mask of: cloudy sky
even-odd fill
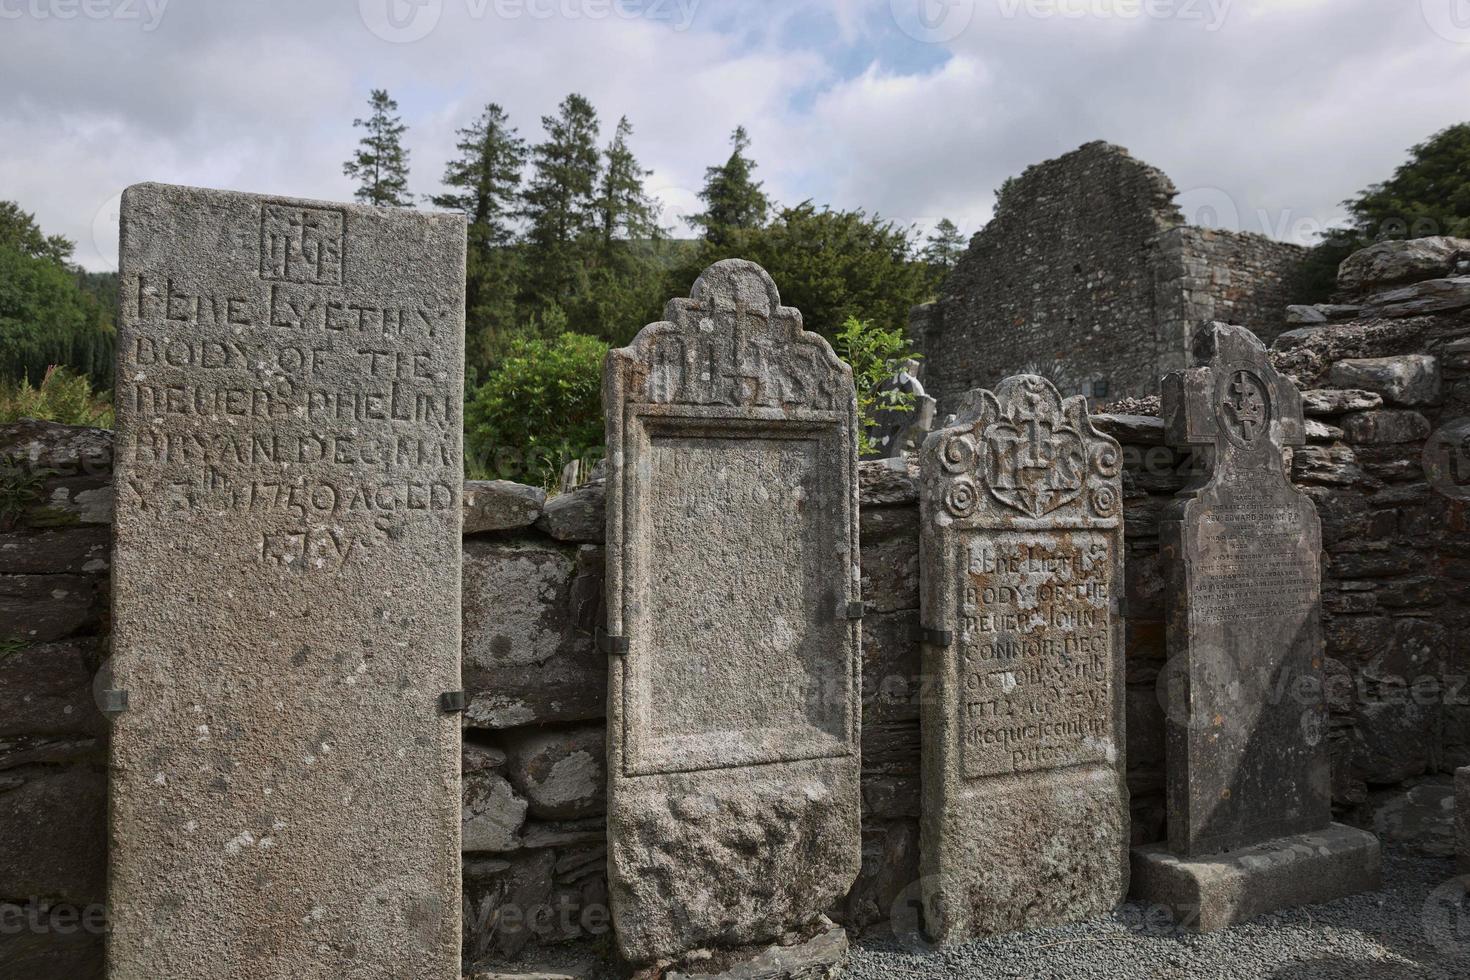
[[[409,126],[413,192],[434,193],[455,134],[489,100],[503,104],[524,136],[540,138],[540,120],[571,90],[591,98],[609,131],[623,113],[635,126],[634,146],[666,206],[666,223],[687,234],[678,216],[695,210],[704,166],[723,160],[733,126],[747,125],[766,188],[777,200],[863,207],[921,227],[948,215],[970,234],[986,221],[1003,178],[1095,138],[1120,143],[1173,176],[1186,212],[1197,220],[1301,241],[1340,215],[1340,200],[1392,171],[1412,144],[1470,114],[1470,0],[205,0],[0,0],[0,196],[35,212],[44,229],[76,239],[78,261],[95,270],[115,264],[117,194],[131,182],[152,180],[332,199],[351,196],[340,166],[357,140],[351,125],[374,86],[389,89]]]

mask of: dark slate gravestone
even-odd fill
[[[247,977],[457,978],[460,974],[460,721],[446,695],[460,688],[464,218],[144,183],[123,194],[118,345],[112,707],[120,708],[112,727],[109,976],[115,980],[222,980]]]
[[[874,422],[868,433],[872,448],[864,459],[902,459],[906,452],[920,445],[933,427],[937,402],[927,394],[918,377],[919,361],[907,359],[895,374],[879,386],[877,393],[878,402],[873,414]],[[901,396],[908,404],[895,403],[895,396]]]
[[[1064,400],[1049,382],[1033,375],[1006,379],[995,391],[971,391],[955,424],[928,437],[921,455],[921,562],[925,676],[935,680],[934,694],[922,703],[923,743],[922,877],[926,927],[941,942],[1092,917],[1114,908],[1128,891],[1128,807],[1124,754],[1124,675],[1118,597],[1122,591],[1123,535],[1120,446],[1092,427],[1083,397]]]
[[[799,311],[782,305],[771,277],[752,263],[732,259],[706,269],[687,298],[670,302],[665,321],[645,327],[629,347],[610,352],[603,374],[610,475],[607,482],[607,631],[602,644],[609,654],[609,884],[620,951],[634,964],[674,961],[697,949],[733,950],[786,938],[809,938],[856,878],[860,866],[859,701],[861,607],[858,562],[856,401],[850,372],[821,337],[802,330]]]
[[[1271,365],[1266,348],[1245,328],[1213,323],[1201,329],[1194,346],[1201,367],[1170,375],[1163,382],[1163,416],[1171,446],[1200,449],[1207,464],[1198,482],[1181,493],[1160,526],[1167,587],[1169,662],[1159,682],[1167,718],[1168,844],[1135,851],[1134,894],[1174,907],[1177,918],[1203,929],[1217,928],[1278,907],[1328,899],[1375,885],[1378,844],[1372,835],[1331,824],[1320,612],[1321,533],[1314,504],[1287,480],[1284,449],[1305,443],[1301,396]]]

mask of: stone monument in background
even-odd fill
[[[921,446],[928,433],[933,429],[937,402],[927,394],[918,377],[920,362],[910,359],[904,361],[897,372],[878,388],[878,404],[873,412],[874,422],[868,433],[873,449],[863,457],[869,459],[902,459],[907,452]],[[908,403],[895,404],[895,394]]]
[[[921,852],[926,929],[940,942],[1088,918],[1111,910],[1127,894],[1128,808],[1124,755],[1124,672],[1118,599],[1123,587],[1122,453],[1116,441],[1093,430],[1084,398],[1063,399],[1049,381],[1025,374],[1004,380],[995,391],[971,391],[955,424],[929,436],[921,454],[921,589],[925,676],[934,680],[934,694],[922,703],[923,765]]]
[[[123,195],[118,349],[112,681],[103,698],[112,712],[109,975],[114,980],[235,980],[239,978],[457,978],[460,974],[460,636],[464,223],[460,217],[145,184]]]
[[[618,947],[631,963],[676,962],[691,950],[714,949],[718,958],[744,956],[740,948],[779,941],[829,943],[834,927],[821,916],[848,891],[860,866],[859,716],[861,607],[858,564],[856,401],[850,372],[821,337],[803,331],[799,311],[781,305],[776,286],[760,266],[732,259],[706,269],[687,298],[670,302],[665,321],[645,327],[629,347],[610,352],[603,376],[610,475],[607,484],[607,634],[601,641],[609,656],[608,789],[609,881]]]
[[[1163,383],[1163,415],[1170,444],[1178,448],[1201,448],[1208,465],[1198,482],[1181,493],[1161,523],[1161,549],[1166,579],[1169,661],[1159,684],[1166,711],[1168,843],[1134,850],[1134,897],[1167,906],[1182,925],[1211,931],[1280,907],[1320,902],[1376,887],[1380,876],[1378,841],[1371,834],[1332,823],[1320,618],[1321,530],[1314,504],[1288,481],[1282,452],[1305,442],[1301,395],[1272,365],[1264,346],[1245,328],[1212,323],[1199,330],[1194,353],[1201,366],[1168,376]]]

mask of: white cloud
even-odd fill
[[[942,0],[966,18],[955,36],[938,45],[912,40],[915,6],[941,0],[617,0],[430,0],[433,28],[412,43],[391,43],[372,33],[357,4],[240,3],[172,0],[154,31],[135,21],[22,17],[1,21],[0,194],[36,211],[44,228],[79,240],[79,258],[95,269],[111,259],[107,205],[128,183],[147,179],[331,198],[352,193],[339,168],[357,139],[350,125],[373,86],[391,90],[411,128],[412,190],[433,193],[458,128],[491,99],[504,105],[525,137],[539,138],[539,118],[572,90],[597,104],[607,130],[624,113],[635,123],[635,147],[674,216],[694,209],[705,166],[723,159],[732,127],[746,124],[767,190],[784,203],[813,199],[923,223],[948,215],[971,232],[990,215],[995,187],[1025,166],[1098,138],[1120,143],[1170,174],[1190,201],[1227,199],[1245,228],[1290,236],[1336,215],[1338,201],[1392,171],[1410,144],[1463,117],[1470,48],[1434,29],[1430,0],[1392,4],[1373,0]],[[1175,16],[1122,16],[1130,5]],[[94,223],[104,227],[100,249],[91,247]],[[3,10],[26,10],[17,0],[0,0]]]

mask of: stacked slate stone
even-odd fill
[[[1456,834],[1458,863],[1461,874],[1470,874],[1470,767],[1463,767],[1456,772]]]
[[[1194,352],[1203,366],[1168,376],[1163,383],[1163,416],[1171,444],[1205,447],[1208,466],[1164,515],[1160,533],[1166,583],[1169,662],[1159,687],[1166,706],[1167,843],[1135,850],[1133,895],[1169,909],[1182,925],[1212,931],[1288,905],[1310,904],[1377,887],[1380,875],[1378,844],[1372,834],[1332,823],[1320,610],[1321,529],[1313,503],[1287,481],[1283,452],[1306,441],[1299,393],[1271,364],[1264,346],[1245,328],[1211,323],[1198,332]]]

